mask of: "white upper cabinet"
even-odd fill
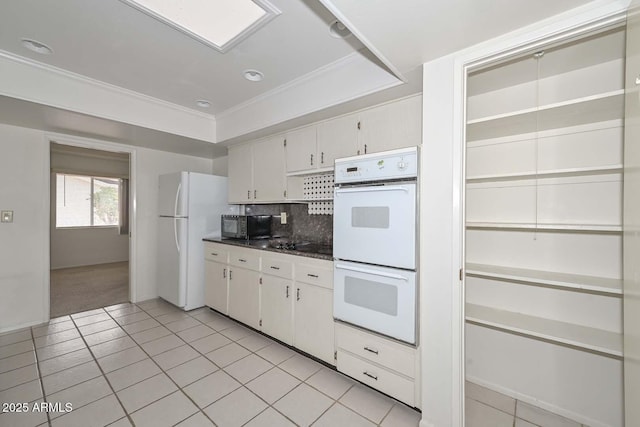
[[[317,130],[316,126],[310,126],[287,133],[286,138],[286,171],[289,173],[309,170],[317,168],[313,164],[317,157]]]
[[[229,148],[229,203],[240,203],[281,202],[287,200],[302,200],[302,188],[300,175],[332,171],[335,159],[420,145],[422,132],[422,95],[416,95],[317,123],[264,139]]]
[[[345,157],[353,156],[358,154],[358,131],[359,114],[352,114],[323,122],[318,125],[318,159],[314,159],[314,164],[317,167],[333,167],[335,159]]]
[[[261,202],[272,202],[284,200],[285,196],[286,183],[285,178],[285,162],[284,141],[284,137],[275,137],[253,144],[253,193],[254,201]]]
[[[275,137],[253,143],[230,147],[228,160],[229,170],[229,203],[235,203],[274,202],[284,200],[286,187],[285,170],[284,137]]]
[[[362,111],[360,121],[360,154],[372,153],[420,145],[422,136],[422,96],[415,96]]]
[[[231,147],[228,149],[228,197],[230,203],[247,203],[253,201],[253,168],[252,145],[247,144]]]

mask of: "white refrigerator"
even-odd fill
[[[237,214],[238,207],[227,205],[227,177],[188,172],[179,172],[159,176],[159,206],[157,260],[157,281],[159,297],[185,310],[190,310],[204,306],[204,247],[203,236],[220,236],[221,214]]]

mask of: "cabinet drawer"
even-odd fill
[[[311,264],[302,262],[298,262],[296,265],[296,281],[298,281],[316,285],[331,289],[333,289],[333,271],[332,264],[330,267],[331,262],[326,263],[329,265]]]
[[[271,275],[287,279],[291,279],[293,276],[293,263],[290,261],[277,258],[273,257],[266,257],[262,256],[262,272],[265,274]]]
[[[415,356],[416,350],[381,337],[348,327],[340,323],[336,323],[336,341],[337,347],[348,351],[360,357],[371,361],[390,369],[398,372],[411,378],[415,378]]]
[[[357,380],[391,396],[413,407],[415,406],[415,386],[414,382],[400,375],[361,359],[339,349],[337,359],[337,369]]]
[[[235,266],[251,270],[258,271],[260,270],[260,256],[258,251],[252,250],[233,250],[229,252],[229,264]]]
[[[205,242],[204,253],[205,255],[205,259],[222,263],[228,263],[228,255],[229,251],[226,247],[220,244],[211,243]]]

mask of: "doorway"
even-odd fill
[[[50,184],[50,316],[52,318],[130,301],[130,249],[130,153],[82,147],[51,141],[50,148],[51,177]]]

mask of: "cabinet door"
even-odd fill
[[[334,366],[334,331],[333,308],[333,293],[331,289],[302,283],[296,283],[296,297],[294,327],[295,331],[294,346]]]
[[[363,111],[361,115],[361,134],[360,149],[362,154],[378,152],[400,148],[420,145],[422,136],[422,96],[416,96]]]
[[[205,304],[210,307],[222,313],[227,314],[228,292],[227,269],[227,265],[209,260],[205,260]]]
[[[259,328],[260,310],[260,295],[259,285],[260,273],[245,269],[235,267],[231,267],[228,272],[229,280],[228,315],[233,318],[254,328]]]
[[[292,314],[294,289],[290,280],[267,275],[262,276],[261,297],[261,307],[262,331],[267,334],[286,343],[291,345],[293,341],[293,321]]]
[[[281,201],[285,199],[286,180],[285,179],[285,166],[284,137],[277,137],[258,142],[253,145],[253,160],[254,198],[258,201]]]
[[[319,159],[314,159],[314,167],[334,167],[334,159],[345,157],[353,156],[358,154],[358,116],[353,114],[327,121],[318,125],[317,135],[318,139],[318,155]]]
[[[310,170],[314,169],[318,166],[318,162],[313,160],[317,158],[317,131],[316,126],[312,126],[290,132],[286,136],[287,145],[285,149],[286,153],[286,168],[287,172],[294,172]]]
[[[244,203],[253,200],[253,173],[252,150],[252,145],[247,144],[235,147],[230,147],[228,151],[228,197],[229,203]]]

